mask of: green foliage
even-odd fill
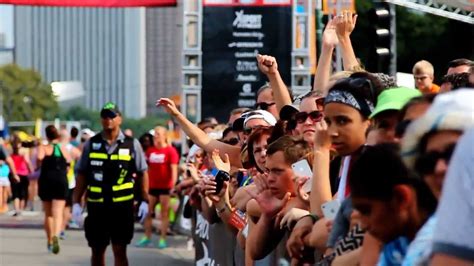
[[[474,48],[473,40],[474,28],[469,24],[426,13],[420,12],[409,8],[397,6],[396,11],[397,56],[397,72],[411,73],[413,65],[420,60],[426,60],[432,63],[434,67],[436,80],[440,80],[447,70],[447,63],[452,60],[458,58],[474,58]],[[358,15],[357,25],[351,37],[356,56],[360,58],[363,64],[367,65],[368,53],[371,46],[370,38],[368,38],[369,26],[369,20],[367,14],[368,10],[373,6],[373,1],[365,0],[359,0],[355,2]]]
[[[100,121],[100,112],[87,109],[81,106],[75,106],[61,112],[60,119],[63,120],[77,121],[81,121],[84,127],[88,127],[97,132],[101,130],[102,128]],[[169,115],[161,113],[156,115],[147,117],[140,119],[123,118],[122,127],[121,125],[122,130],[129,128],[134,132],[134,136],[137,137],[153,128],[158,125],[166,126],[166,123],[169,119]]]
[[[23,69],[14,64],[10,64],[0,67],[0,88],[3,99],[3,113],[5,118],[10,121],[17,121],[34,120],[37,118],[52,119],[57,115],[59,108],[55,97],[52,92],[51,86],[43,81],[41,75],[37,72],[30,69]]]

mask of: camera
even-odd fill
[[[213,194],[219,194],[222,189],[224,181],[229,181],[230,179],[230,174],[224,171],[220,170],[216,173],[215,177],[216,187],[216,192]]]

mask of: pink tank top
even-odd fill
[[[18,175],[22,176],[26,176],[29,174],[29,170],[28,169],[27,164],[23,156],[14,154],[11,155],[13,161]]]

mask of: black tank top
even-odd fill
[[[67,180],[66,176],[67,172],[67,162],[62,153],[59,144],[53,144],[53,153],[44,157],[41,167],[41,176],[51,178],[63,179]]]

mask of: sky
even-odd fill
[[[0,32],[6,34],[6,47],[9,48],[13,47],[14,43],[13,24],[13,5],[0,5]]]

